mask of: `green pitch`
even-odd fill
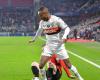
[[[34,61],[39,61],[39,60],[41,53],[41,47],[44,42],[42,40],[38,39],[37,40],[35,43],[29,44],[28,41],[32,38],[30,37],[0,37],[0,80],[31,80],[32,76],[31,69],[30,70],[31,66],[31,62]],[[71,51],[78,55],[80,55],[80,56],[85,58],[99,65],[100,67],[100,43],[96,42],[92,43],[66,43],[66,48]],[[78,70],[85,80],[100,80],[100,68],[98,68],[80,59],[76,57],[71,54],[69,54],[71,62],[76,66]],[[66,72],[64,72],[61,80],[71,80],[69,79],[68,79],[65,73]]]

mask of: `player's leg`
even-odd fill
[[[32,72],[34,76],[34,79],[32,80],[39,80],[39,64],[36,62],[32,62],[31,67]]]
[[[47,63],[50,58],[50,56],[48,56],[42,55],[40,60],[39,67],[41,69],[43,69],[44,65]]]
[[[42,69],[43,69],[44,66],[48,61],[51,57],[51,55],[50,55],[52,52],[48,47],[46,44],[43,49],[43,51],[40,59],[39,68]]]
[[[41,76],[42,74],[42,79],[44,80],[48,79],[46,77],[46,71],[43,69],[45,65],[50,58],[50,56],[46,56],[42,55],[40,61],[39,65],[40,71]]]
[[[40,71],[41,74],[44,75],[44,79],[46,77],[45,75],[46,73],[44,69],[43,71],[43,68],[48,61],[51,57],[50,53],[52,53],[46,45],[43,49],[43,50],[40,61],[39,65]]]
[[[72,65],[69,59],[68,57],[68,59],[64,59],[65,64],[66,64],[71,71],[73,71],[73,73],[77,76],[79,80],[83,80],[83,79],[78,72],[78,71],[74,65]]]
[[[43,68],[45,64],[46,64],[50,57],[48,56],[46,56],[42,55],[40,60],[40,64],[36,63],[38,62],[33,62],[31,67],[33,75],[34,75],[34,79],[32,80],[39,80],[39,70],[41,75],[42,75],[42,79],[45,80],[46,80],[46,73],[44,69]]]
[[[78,72],[75,66],[72,65],[69,59],[69,57],[66,50],[65,49],[64,47],[59,53],[58,51],[58,57],[61,59],[63,59],[66,65],[69,69],[73,71],[73,73],[80,79],[78,80],[83,80],[83,79]]]

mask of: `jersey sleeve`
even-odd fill
[[[64,34],[62,38],[62,39],[66,39],[66,38],[68,35],[70,31],[70,28],[68,27],[66,28],[65,29]]]
[[[63,29],[67,28],[69,26],[60,18],[58,18],[58,22],[57,20],[58,24],[58,26],[62,28]]]
[[[70,31],[70,29],[66,23],[60,18],[58,18],[58,26],[62,29],[64,30],[64,34],[62,38],[62,39],[66,39],[66,38]]]

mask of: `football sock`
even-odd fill
[[[72,65],[70,69],[72,70],[75,75],[79,78],[81,77],[77,70],[75,66]]]
[[[47,80],[46,75],[46,71],[44,69],[40,69],[40,73],[42,76],[42,80]]]

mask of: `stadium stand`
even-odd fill
[[[8,3],[7,0],[0,0],[0,8],[5,7],[7,7]]]
[[[33,0],[12,0],[12,6],[15,7],[29,7],[33,6],[32,2],[33,4]]]
[[[91,28],[93,30],[94,28],[98,28],[94,30],[98,31],[95,33],[99,32],[99,28],[100,24],[95,23],[98,22],[100,19],[100,0],[40,0],[40,5],[42,5],[46,6],[50,9],[51,13],[52,13],[63,18],[68,25],[73,29],[78,28],[79,30],[78,34],[79,32],[80,34],[83,30],[87,30],[87,28]],[[0,32],[17,33],[29,33],[35,31],[35,28],[33,27],[35,19],[34,21],[34,0],[0,0]]]

